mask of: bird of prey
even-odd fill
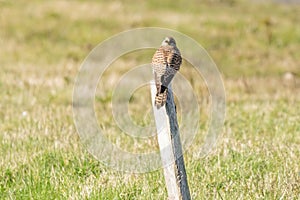
[[[155,101],[154,103],[157,108],[158,109],[166,104],[167,96],[168,87],[169,85],[176,73],[179,69],[182,62],[182,60],[180,52],[176,45],[176,42],[174,38],[170,37],[166,37],[163,41],[161,45],[157,50],[154,55],[152,59],[152,65],[154,76],[157,92],[156,91]]]

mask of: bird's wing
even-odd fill
[[[168,65],[172,68],[177,71],[180,69],[180,66],[182,62],[182,58],[180,53],[178,49],[172,49],[172,51],[168,54],[167,61]]]
[[[182,59],[179,50],[177,49],[171,48],[173,49],[169,49],[167,55],[167,64],[165,72],[162,76],[161,79],[162,85],[166,86],[167,87],[169,85],[176,73],[180,68],[180,66],[182,62]]]

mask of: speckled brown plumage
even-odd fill
[[[155,53],[152,59],[152,64],[154,75],[156,87],[157,91],[155,99],[155,104],[158,109],[161,107],[165,105],[167,98],[167,94],[168,86],[172,80],[176,73],[180,68],[182,61],[181,55],[179,50],[176,45],[174,38],[170,37],[166,37],[163,41],[161,46]]]

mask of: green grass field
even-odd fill
[[[193,145],[185,154],[186,166],[192,199],[300,199],[300,30],[299,5],[289,4],[257,3],[245,0],[162,1],[156,0],[136,2],[128,0],[122,1],[84,1],[80,0],[64,1],[16,1],[0,0],[0,195],[0,199],[167,199],[162,170],[143,174],[134,174],[118,172],[112,170],[93,158],[81,143],[73,122],[72,103],[72,94],[75,78],[84,59],[97,44],[111,36],[125,30],[148,26],[170,28],[184,33],[198,41],[205,48],[216,63],[223,77],[226,93],[226,118],[224,128],[216,149],[206,157],[197,157],[197,150],[204,138],[197,137]],[[108,83],[102,91],[98,91],[96,101],[97,114],[100,126],[113,135],[115,129],[109,107],[112,90]],[[117,63],[121,68],[104,76],[107,80],[122,75],[122,71],[144,62],[150,62],[153,51],[147,51],[137,59],[133,56],[121,58]],[[144,104],[136,103],[129,106],[132,117],[137,123],[144,123],[143,118]],[[155,140],[148,146],[125,137],[124,144],[133,143],[133,151],[148,151],[142,147],[158,148]],[[199,135],[205,134],[208,109],[204,105]],[[193,85],[205,99],[209,96],[201,81],[199,85]],[[193,73],[183,66],[183,73],[192,79]],[[146,102],[138,99],[135,102]],[[118,139],[112,137],[113,142]]]

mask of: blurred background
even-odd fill
[[[300,7],[299,1],[283,1],[220,0],[162,1],[157,0],[143,1],[84,1],[80,0],[64,1],[26,1],[22,0],[12,1],[0,0],[0,149],[0,199],[18,199],[24,197],[39,199],[80,199],[84,198],[99,199],[167,199],[162,171],[139,175],[114,172],[94,159],[81,144],[73,123],[72,108],[72,94],[74,82],[83,60],[96,45],[115,34],[132,28],[149,27],[159,27],[177,30],[193,38],[205,48],[218,67],[222,75],[226,92],[227,112],[223,135],[215,152],[204,158],[199,158],[194,155],[196,147],[192,147],[185,155],[191,194],[194,199],[233,199],[237,198],[258,199],[299,198],[300,188],[300,125]],[[109,114],[112,90],[110,84],[103,85],[102,91],[97,91],[95,106],[98,110],[99,126],[113,135],[117,127],[111,126],[113,119]],[[137,55],[125,55],[111,65],[119,66],[119,70],[108,71],[104,78],[112,82],[133,66],[150,62],[154,51],[148,50]],[[193,81],[193,71],[187,67],[183,71],[198,92],[203,111],[199,133],[204,135],[209,113],[209,95],[203,81]],[[130,106],[130,111],[137,124],[147,124],[151,115],[151,109],[146,117],[142,116],[143,106],[138,106],[144,99],[135,98]],[[130,150],[144,151],[146,147],[150,148],[157,147],[156,141],[133,141],[129,138],[124,141]],[[112,136],[111,141],[122,147],[124,140]],[[202,138],[197,138],[196,144],[201,145]],[[145,87],[143,92],[148,93]]]

